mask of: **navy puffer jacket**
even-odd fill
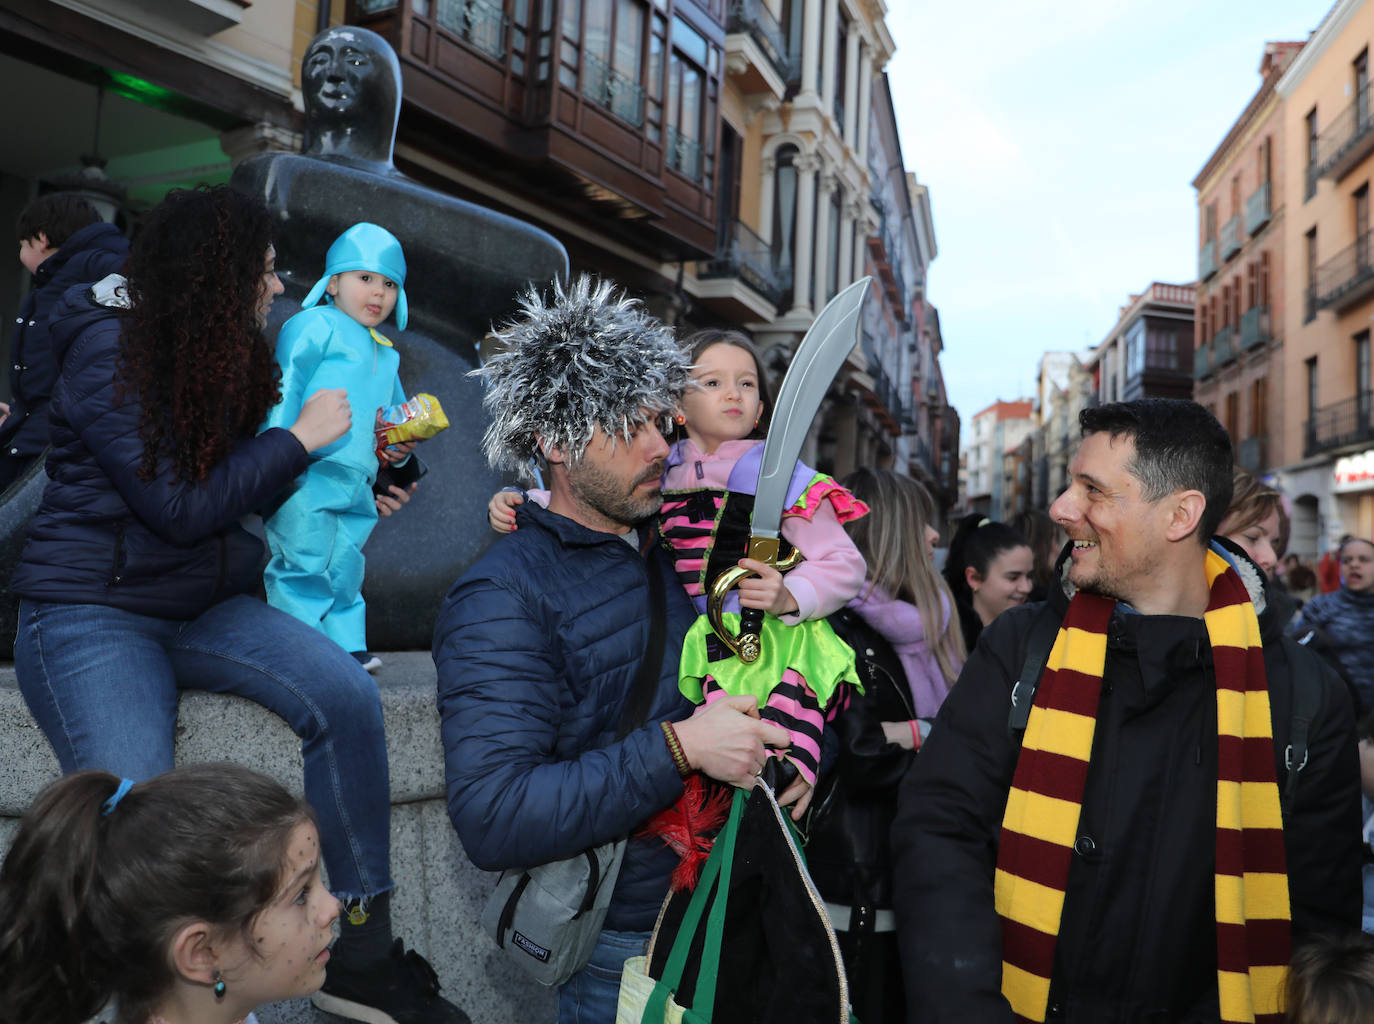
[[[657,693],[646,724],[616,743],[619,720],[648,642],[650,612],[646,560],[620,536],[594,531],[527,501],[517,509],[518,530],[495,543],[449,592],[436,621],[434,647],[450,818],[470,858],[480,869],[495,870],[548,863],[630,833],[681,795],[682,786],[658,723],[685,718],[692,708],[676,687],[682,639],[696,614],[666,561],[662,564],[667,610],[667,632]],[[619,930],[650,930],[665,896],[676,858],[658,839],[630,841],[604,927]],[[665,558],[654,544],[647,557]]]
[[[191,620],[222,599],[257,588],[265,550],[259,540],[240,526],[239,518],[263,506],[307,466],[306,451],[290,431],[278,428],[240,442],[203,482],[186,483],[164,459],[151,482],[138,479],[144,448],[137,432],[143,409],[132,394],[117,396],[115,380],[121,329],[121,308],[99,304],[95,292],[105,296],[121,278],[111,276],[94,289],[84,284],[67,291],[49,323],[60,369],[49,408],[53,448],[45,464],[49,480],[11,584],[14,593],[34,601],[101,604],[168,619]]]
[[[50,341],[48,320],[62,294],[75,285],[97,281],[122,268],[130,246],[114,225],[100,222],[80,228],[34,271],[34,288],[23,302],[12,335],[10,374],[11,411],[0,430],[0,444],[7,455],[23,457],[38,455],[49,443],[47,408],[59,366]]]

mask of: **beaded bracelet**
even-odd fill
[[[679,775],[684,779],[691,775],[692,769],[686,758],[675,730],[671,722],[663,721],[660,725],[676,769]]]

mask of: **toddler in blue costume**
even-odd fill
[[[372,489],[379,467],[373,430],[380,408],[406,401],[397,371],[399,358],[392,343],[375,329],[395,310],[398,329],[405,330],[408,304],[403,288],[407,265],[399,242],[389,231],[364,221],[347,229],[328,249],[325,273],[302,302],[302,310],[282,325],[275,354],[282,371],[282,401],[270,411],[263,429],[293,424],[306,398],[320,388],[346,389],[352,412],[352,428],[336,442],[312,453],[310,465],[286,498],[265,520],[271,558],[264,575],[268,603],[321,630],[371,670],[381,663],[366,652],[365,604],[361,595],[365,564],[362,548],[379,518]],[[387,454],[387,458],[403,462],[413,444]]]

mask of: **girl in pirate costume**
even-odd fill
[[[679,684],[684,694],[700,704],[720,696],[748,694],[757,698],[762,716],[788,729],[794,741],[785,755],[805,782],[814,786],[824,723],[844,704],[844,683],[857,684],[852,650],[839,640],[824,619],[854,598],[864,583],[866,565],[841,525],[865,514],[868,509],[831,478],[799,464],[793,476],[781,528],[783,558],[796,546],[805,559],[784,577],[768,564],[744,557],[769,405],[763,369],[750,341],[736,332],[704,331],[687,338],[695,386],[685,394],[675,420],[685,437],[675,443],[667,460],[659,522],[661,537],[672,553],[678,577],[700,613],[684,642]],[[765,610],[760,659],[747,665],[717,639],[705,615],[707,591],[715,577],[737,563],[755,572],[726,597],[724,622],[737,632],[740,606]],[[493,497],[488,513],[493,529],[512,530],[519,494],[507,491]],[[803,813],[807,800],[800,800],[793,816]],[[530,492],[542,504],[548,497]]]

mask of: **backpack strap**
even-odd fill
[[[1039,681],[1046,667],[1048,659],[1059,631],[1062,619],[1046,601],[1037,613],[1029,631],[1025,661],[1011,694],[1008,728],[1012,734],[1021,733],[1026,729]]]
[[[1319,702],[1317,674],[1294,670],[1283,643],[1279,643],[1288,664],[1291,683],[1292,712],[1289,742],[1284,755],[1284,762],[1287,773],[1281,796],[1282,817],[1287,820],[1296,793],[1299,776],[1309,759],[1308,732]]]

